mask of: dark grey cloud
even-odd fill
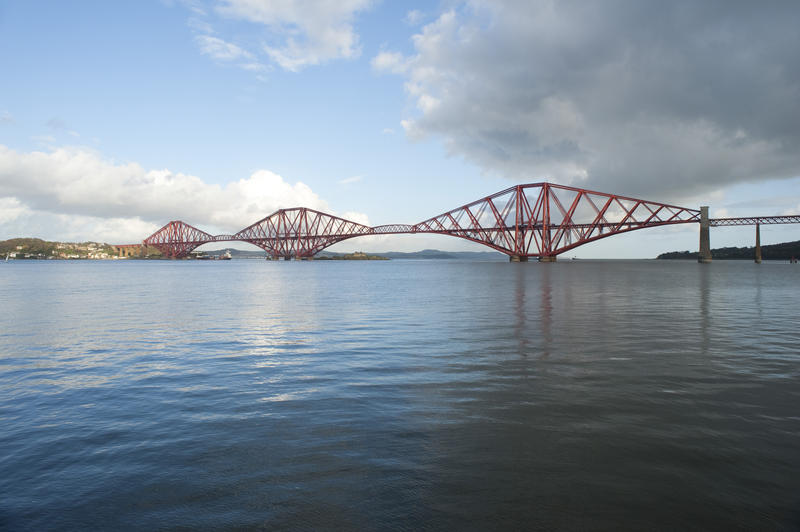
[[[800,22],[800,2],[652,1],[557,2],[522,0],[491,1],[475,0],[444,14],[414,37],[415,55],[382,68],[406,75],[409,94],[417,103],[420,112],[404,123],[410,136],[440,135],[451,152],[475,162],[487,171],[521,181],[546,179],[574,183],[601,190],[675,199],[711,191],[733,183],[800,176]]]

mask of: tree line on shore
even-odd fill
[[[762,260],[783,260],[788,261],[794,258],[800,258],[800,241],[788,242],[761,246],[762,256]],[[745,259],[752,260],[755,255],[755,246],[749,247],[728,247],[716,248],[711,250],[712,258],[716,260],[734,260]],[[693,251],[676,251],[659,254],[656,259],[697,259],[698,255],[698,251]]]

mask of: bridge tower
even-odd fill
[[[756,222],[756,228],[755,249],[755,253],[754,262],[759,265],[762,261],[762,255],[760,239],[760,224]]]
[[[701,206],[700,211],[700,231],[699,250],[698,263],[711,263],[712,261],[710,242],[710,223],[708,214],[709,210],[709,206]]]

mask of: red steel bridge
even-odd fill
[[[554,261],[558,255],[584,244],[618,234],[640,229],[679,224],[700,223],[701,262],[711,261],[708,241],[708,226],[753,225],[776,223],[800,223],[800,216],[776,216],[752,218],[731,218],[709,219],[707,207],[694,209],[544,182],[514,186],[413,225],[392,225],[368,226],[304,207],[281,209],[234,234],[212,235],[181,221],[172,221],[145,239],[141,245],[154,247],[167,257],[175,259],[185,257],[198,246],[213,242],[236,241],[248,242],[265,250],[270,258],[309,259],[322,250],[336,243],[358,236],[423,233],[448,235],[479,243],[508,255],[512,261],[527,261],[531,256],[543,261]],[[703,251],[707,251],[707,260],[703,260]]]

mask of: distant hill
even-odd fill
[[[387,257],[379,255],[369,254],[362,252],[354,252],[352,253],[331,255],[323,255],[319,254],[314,258],[317,260],[389,260]]]
[[[58,243],[46,241],[38,238],[14,238],[8,240],[0,241],[0,253],[5,254],[11,252],[18,252],[22,254],[26,253],[36,255],[44,255],[49,256],[56,248]]]
[[[7,256],[14,259],[56,259],[79,258],[83,259],[90,258],[97,259],[114,257],[116,253],[113,247],[105,243],[93,242],[72,243],[64,242],[47,241],[37,238],[15,238],[7,240],[0,241],[0,260]]]
[[[506,255],[498,252],[456,252],[427,249],[416,252],[364,252],[364,254],[373,257],[381,257],[400,260],[468,260],[501,261],[508,260]],[[263,258],[267,255],[262,250],[238,250],[230,248],[216,250],[208,250],[203,253],[207,255],[218,255],[228,250],[234,259],[249,258]],[[317,258],[342,258],[354,254],[323,251],[317,254]]]
[[[231,257],[237,259],[246,259],[250,258],[255,259],[264,259],[266,256],[266,252],[262,250],[242,250],[230,248],[221,248],[223,249],[209,250],[203,250],[201,254],[209,256],[217,256],[222,255],[227,252],[230,253]]]
[[[508,259],[506,255],[499,252],[491,251],[486,252],[456,251],[444,251],[429,249],[416,252],[386,252],[379,254],[391,259],[435,260],[451,260],[455,259],[468,260],[501,261],[507,261]]]
[[[412,252],[383,252],[367,253],[370,255],[374,255],[396,260],[491,260],[507,260],[506,255],[498,252],[458,252],[427,249],[422,251]],[[323,251],[317,256],[340,256],[346,254]]]
[[[761,247],[763,260],[783,260],[788,261],[793,257],[800,258],[800,241],[782,243],[770,245],[764,245]],[[753,260],[755,253],[755,247],[724,247],[711,250],[712,258],[719,260],[738,260],[742,259]],[[688,251],[676,251],[665,253],[658,255],[657,259],[697,259],[698,252],[693,252]]]

